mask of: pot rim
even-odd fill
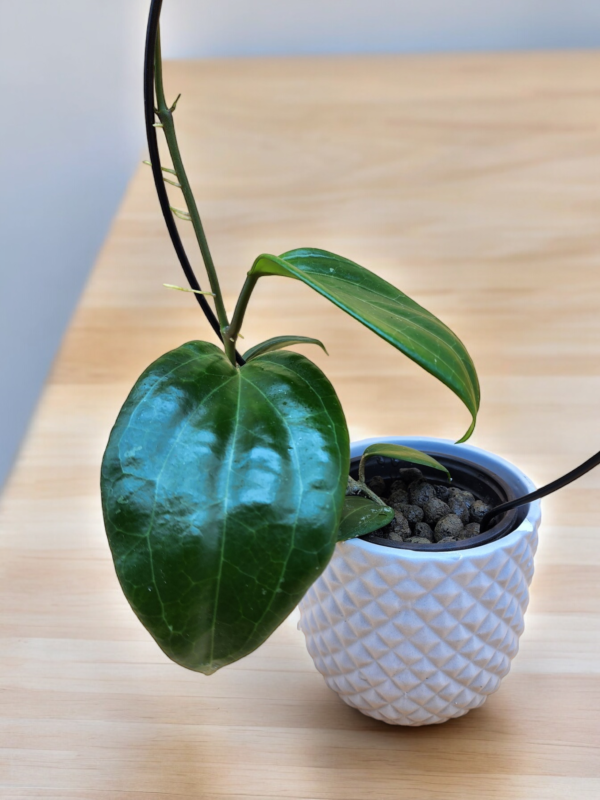
[[[359,457],[369,445],[384,442],[405,445],[420,450],[435,449],[438,453],[468,460],[496,475],[515,490],[516,496],[522,496],[535,490],[535,485],[525,474],[509,461],[488,451],[469,444],[457,444],[450,440],[432,437],[381,436],[351,442],[351,458]],[[495,551],[514,544],[526,534],[538,527],[541,515],[541,501],[531,502],[524,518],[515,530],[497,539],[474,546],[450,550],[412,549],[388,546],[358,538],[342,542],[337,546],[349,546],[374,553],[385,554],[391,558],[400,558],[420,561],[427,559],[459,560],[471,556],[491,555]]]

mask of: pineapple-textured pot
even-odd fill
[[[304,632],[309,652],[327,684],[347,703],[367,715],[392,724],[416,726],[443,722],[481,706],[509,671],[523,631],[541,514],[539,501],[527,506],[516,529],[503,537],[479,546],[447,552],[399,549],[359,539],[339,543],[327,568],[301,601],[299,628]],[[468,460],[496,475],[518,497],[534,490],[532,482],[512,464],[481,449],[437,439],[391,437],[385,441]],[[366,447],[380,439],[353,443],[351,456],[360,456]]]

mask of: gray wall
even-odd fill
[[[163,35],[167,57],[234,56],[238,55],[440,51],[588,47],[600,46],[600,2],[596,0],[165,0]]]
[[[0,487],[7,474],[79,294],[142,149],[141,65],[146,8],[145,0],[0,0],[0,92],[2,107],[0,163]]]

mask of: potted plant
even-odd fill
[[[475,367],[463,343],[439,319],[377,275],[347,259],[322,250],[302,248],[278,256],[260,255],[249,271],[231,319],[225,309],[218,278],[178,146],[174,120],[177,103],[166,103],[158,26],[162,0],[152,0],[148,31],[145,79],[146,118],[151,168],[171,238],[195,296],[223,344],[191,341],[158,358],[141,375],[119,413],[103,458],[101,484],[105,525],[119,581],[135,613],[167,655],[180,665],[208,675],[255,650],[300,602],[302,628],[316,666],[345,701],[369,715],[393,723],[419,725],[458,716],[481,704],[507,673],[523,627],[540,517],[538,501],[497,514],[491,507],[517,505],[534,487],[518,469],[489,453],[461,443],[472,434],[479,406],[479,386]],[[298,342],[325,345],[307,337],[280,335],[239,355],[236,348],[252,292],[260,278],[276,275],[302,281],[431,373],[462,399],[473,420],[459,444],[424,438],[350,443],[343,411],[332,385],[316,364],[288,348]],[[202,292],[179,237],[175,218],[192,224],[207,271],[211,292]],[[172,165],[161,165],[156,131],[164,131]],[[164,181],[184,200],[172,205]],[[216,316],[205,297],[214,299]]]
[[[506,513],[486,533],[469,536],[459,528],[455,538],[436,534],[437,544],[422,543],[405,533],[385,541],[380,530],[368,536],[344,541],[337,546],[330,563],[300,603],[301,617],[299,624],[316,667],[345,702],[372,717],[392,724],[419,725],[443,722],[482,705],[488,695],[497,690],[518,649],[533,571],[540,515],[539,499]],[[445,521],[434,522],[445,497],[459,514],[466,512],[460,495],[471,494],[494,504],[528,495],[533,489],[532,482],[513,465],[495,455],[472,446],[433,439],[389,437],[388,443],[422,449],[447,466],[453,475],[452,485],[438,478],[409,484],[407,501],[418,501],[424,487],[431,485],[441,494],[423,502],[425,518],[440,532]],[[372,484],[384,494],[406,494],[406,481],[396,480],[409,472],[388,459],[371,467]],[[351,453],[355,461],[377,443],[370,440],[353,443]],[[456,513],[445,519],[461,523]]]

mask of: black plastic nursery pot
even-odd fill
[[[388,485],[399,477],[400,470],[410,467],[418,468],[429,482],[436,485],[445,485],[471,492],[478,499],[493,507],[514,500],[518,496],[514,488],[493,472],[470,460],[437,452],[433,448],[425,451],[447,468],[452,477],[452,482],[448,481],[440,471],[418,464],[397,461],[379,456],[367,460],[365,473],[367,481],[377,475],[382,476]],[[518,528],[526,517],[529,509],[529,504],[506,512],[486,531],[466,540],[446,543],[424,544],[393,541],[380,535],[378,531],[359,538],[371,543],[387,547],[428,552],[450,551],[471,549],[502,538]],[[359,456],[351,460],[350,474],[354,479],[358,477]]]

